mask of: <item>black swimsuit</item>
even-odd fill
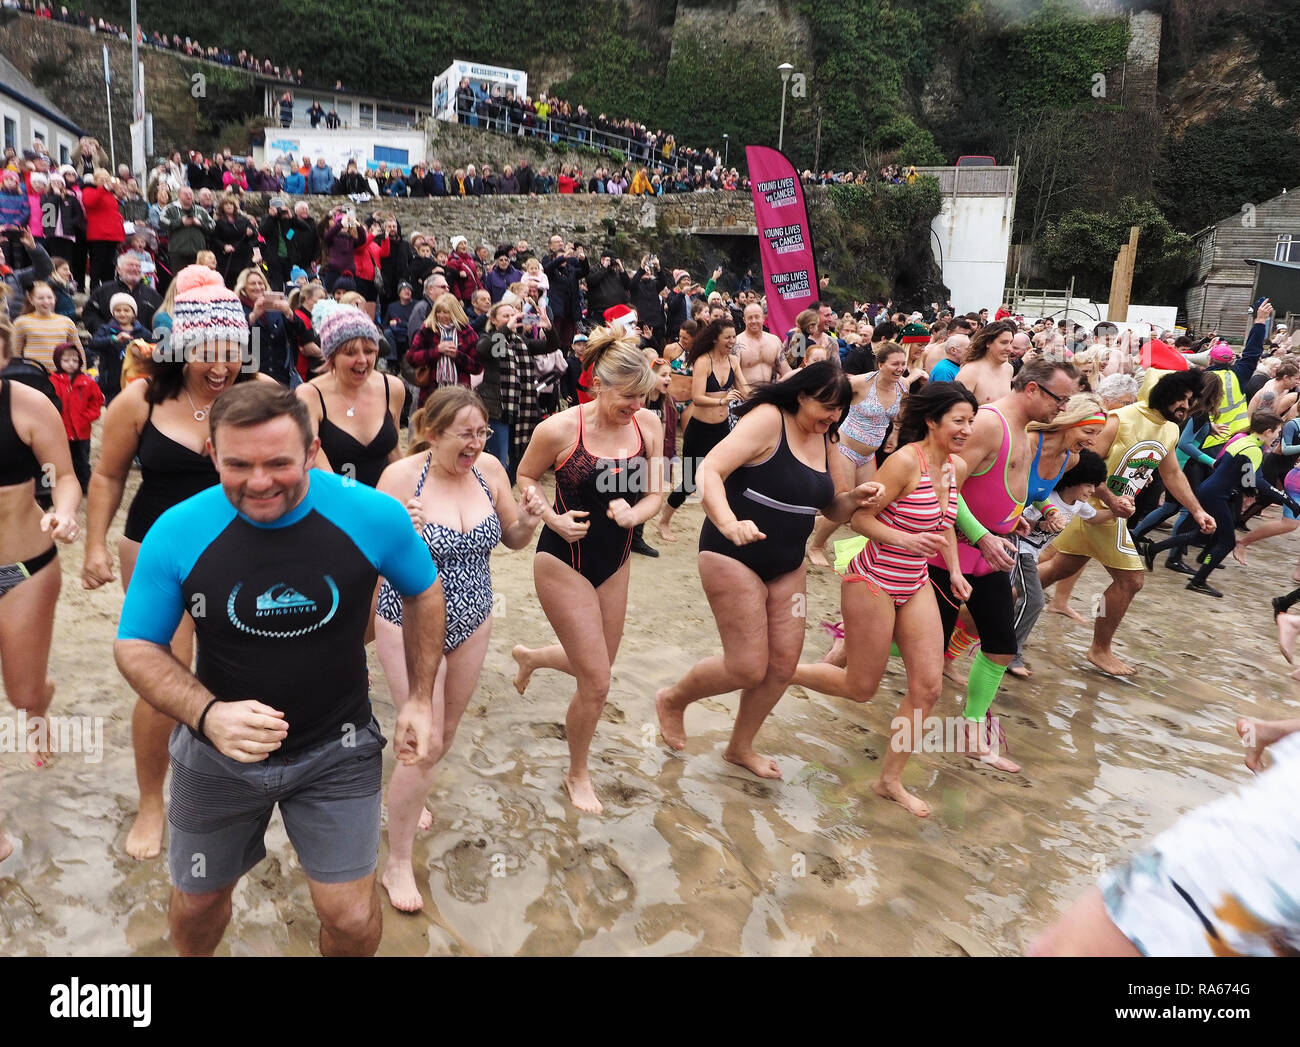
[[[318,431],[322,448],[335,474],[347,476],[369,487],[376,487],[392,451],[398,446],[399,434],[388,407],[388,386],[386,375],[384,381],[385,396],[384,419],[380,429],[368,444],[363,444],[327,418],[323,394],[319,387],[315,387],[321,403],[322,416]]]
[[[638,449],[626,459],[599,458],[585,447],[584,407],[578,407],[578,438],[573,449],[562,464],[554,470],[556,495],[553,509],[561,514],[574,510],[587,512],[588,532],[577,541],[570,543],[548,527],[542,527],[536,553],[548,553],[570,566],[597,588],[617,572],[630,557],[632,530],[623,528],[606,515],[611,501],[621,498],[631,505],[640,500],[649,474],[642,435],[634,417],[632,423],[638,439]]]
[[[219,482],[219,477],[212,460],[160,432],[151,420],[154,404],[150,403],[147,422],[140,435],[137,454],[141,469],[141,484],[129,508],[124,529],[124,538],[142,543],[146,534],[160,516],[169,509]]]
[[[737,519],[753,521],[766,537],[760,541],[741,546],[734,545],[707,517],[701,531],[699,549],[725,555],[746,565],[766,583],[798,569],[803,560],[806,544],[814,525],[816,515],[834,500],[835,490],[829,470],[818,471],[801,462],[791,451],[786,436],[786,422],[783,413],[781,439],[773,453],[759,464],[739,467],[726,478],[725,487],[729,506]]]

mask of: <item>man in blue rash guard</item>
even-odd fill
[[[411,699],[397,718],[395,748],[398,761],[418,765],[433,749],[432,691],[444,643],[445,609],[441,580],[403,505],[386,495],[312,468],[319,446],[302,400],[271,384],[249,383],[226,392],[212,408],[209,449],[222,483],[165,512],[147,535],[124,606],[114,653],[121,673],[146,701],[179,721],[169,741],[173,783],[168,814],[172,939],[181,955],[211,955],[231,918],[231,896],[238,880],[265,856],[264,834],[276,803],[306,875],[321,924],[320,947],[323,955],[374,955],[383,926],[374,876],[378,854],[383,736],[371,713],[364,639],[379,574],[404,596],[403,621]],[[168,643],[184,611],[196,622],[197,666],[193,674],[172,656]]]

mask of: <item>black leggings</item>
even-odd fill
[[[1204,583],[1212,572],[1236,546],[1235,515],[1232,503],[1221,498],[1209,498],[1201,504],[1204,510],[1212,515],[1216,524],[1216,531],[1211,535],[1205,535],[1189,515],[1173,536],[1160,542],[1153,543],[1150,548],[1153,555],[1165,550],[1179,550],[1193,544],[1205,544],[1207,553],[1199,560],[1200,566],[1194,580]]]
[[[119,242],[111,241],[93,240],[88,242],[89,266],[92,291],[102,283],[108,282],[114,279],[116,260]]]
[[[668,496],[668,505],[674,509],[680,508],[688,496],[696,490],[695,479],[704,457],[726,437],[730,431],[728,422],[705,423],[692,417],[683,434],[681,484]]]
[[[1014,630],[1014,601],[1010,572],[996,571],[985,575],[966,575],[973,591],[965,603],[977,629],[982,649],[985,655],[1016,655],[1017,642]],[[943,626],[945,650],[952,636],[958,617],[960,604],[952,594],[949,571],[930,564],[928,569],[931,582],[935,589]]]

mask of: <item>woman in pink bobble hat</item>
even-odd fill
[[[131,382],[113,401],[104,417],[100,458],[91,477],[87,510],[86,547],[82,577],[83,588],[95,589],[115,579],[107,531],[119,507],[134,458],[139,458],[142,482],[130,506],[118,548],[123,586],[127,588],[144,535],[163,512],[218,482],[218,474],[207,453],[208,415],[217,398],[234,384],[248,380],[274,381],[248,366],[249,329],[239,299],[226,288],[219,272],[194,264],[176,274],[172,331],[152,353],[153,375],[148,381]],[[140,794],[139,813],[124,843],[127,853],[138,860],[156,857],[161,851],[164,821],[163,785],[168,765],[168,739],[175,722],[139,699],[131,718],[136,769]],[[173,638],[172,650],[179,662],[190,665],[193,651],[193,624],[187,615]]]

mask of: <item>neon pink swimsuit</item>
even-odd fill
[[[1001,535],[1009,534],[1014,528],[1024,508],[1024,494],[1018,499],[1010,493],[1007,479],[1010,451],[1012,444],[1010,428],[1004,416],[993,405],[985,404],[979,410],[990,410],[998,416],[1003,425],[1003,440],[998,455],[990,466],[982,472],[971,474],[963,485],[960,496],[966,507],[982,525],[992,532]],[[975,576],[990,574],[993,570],[976,547],[971,545],[958,527],[957,531],[959,562],[963,574]],[[929,559],[928,564],[942,568],[947,567],[940,554]]]

